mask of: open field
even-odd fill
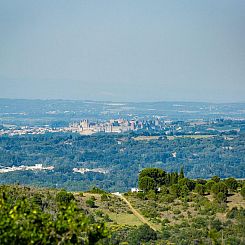
[[[210,138],[216,136],[214,135],[183,135],[181,136],[167,136],[168,141],[169,140],[173,140],[179,138],[188,138],[199,139]]]
[[[169,140],[172,140],[180,138],[186,138],[199,139],[210,138],[216,136],[214,135],[181,135],[179,136],[167,136],[168,141]],[[157,140],[162,137],[160,136],[140,136],[132,138],[136,141],[144,141]]]
[[[84,192],[82,197],[78,192],[74,193],[76,198],[84,207],[86,209],[94,213],[98,212],[102,212],[106,215],[108,215],[112,222],[121,225],[138,226],[143,224],[143,222],[134,214],[133,213],[125,202],[118,197],[114,195],[108,194],[109,197],[108,201],[102,201],[101,198],[101,194],[85,193]],[[95,200],[95,207],[93,208],[87,207],[87,206],[83,204],[89,199],[93,198],[94,196]]]
[[[142,141],[153,140],[157,140],[161,137],[159,136],[140,136],[132,138],[136,141]]]
[[[119,213],[121,214],[114,213],[104,210],[104,212],[108,214],[111,219],[118,224],[123,225],[138,226],[144,224],[133,214]]]

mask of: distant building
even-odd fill
[[[81,126],[83,130],[85,130],[89,128],[89,122],[86,118],[84,121],[83,119],[80,123],[80,127]]]
[[[130,123],[130,128],[131,130],[135,130],[135,123],[136,122],[132,121]]]

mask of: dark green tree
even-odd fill
[[[223,203],[227,201],[227,195],[225,193],[221,192],[220,192],[216,195],[216,199],[219,203]]]
[[[87,199],[86,201],[86,205],[91,208],[94,208],[95,206],[95,201],[94,200],[90,198],[91,199]]]
[[[236,179],[234,178],[229,178],[225,180],[225,183],[230,191],[236,191],[238,187],[238,183]]]
[[[151,228],[147,225],[146,224],[139,226],[137,230],[132,232],[129,236],[129,244],[136,245],[144,244],[144,243],[152,241],[157,240],[157,233]]]
[[[220,181],[220,177],[218,176],[214,176],[210,179],[217,183]]]
[[[228,194],[228,188],[224,182],[217,182],[219,183],[215,183],[212,187],[211,190],[214,195],[217,195],[219,193],[223,193],[226,197]]]
[[[245,186],[242,187],[240,192],[243,198],[245,199]]]
[[[179,179],[183,179],[185,177],[184,174],[184,169],[182,165],[179,176]]]
[[[144,191],[155,190],[155,189],[157,186],[155,180],[153,178],[146,176],[142,177],[140,177],[139,180],[139,189],[143,190]]]
[[[205,186],[201,184],[197,184],[195,188],[195,191],[200,195],[204,195],[205,193]]]
[[[61,191],[57,193],[56,197],[56,201],[59,203],[64,205],[68,205],[71,201],[75,199],[74,195],[71,193],[64,191],[66,190],[61,190]]]
[[[165,184],[166,172],[164,170],[157,168],[146,168],[142,170],[139,175],[139,182],[140,180],[140,179],[145,177],[149,177],[153,179],[157,187],[159,187],[164,184]]]
[[[212,188],[212,186],[217,182],[215,182],[212,180],[208,180],[206,184],[205,183],[206,190],[209,194],[210,193]]]

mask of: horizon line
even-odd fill
[[[245,101],[229,102],[219,102],[201,101],[195,101],[189,100],[191,101],[185,100],[156,100],[148,101],[150,100],[140,101],[123,101],[117,100],[119,101],[113,100],[103,100],[85,99],[71,99],[53,98],[12,98],[0,97],[0,100],[28,100],[33,101],[37,100],[42,101],[71,101],[90,102],[104,102],[109,103],[107,102],[120,103],[196,103],[215,104],[245,104]]]

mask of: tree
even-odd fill
[[[170,188],[170,194],[174,196],[175,197],[179,197],[180,195],[180,186],[177,184],[173,184]]]
[[[140,177],[139,180],[139,188],[145,191],[154,190],[156,188],[156,184],[153,178],[146,176],[142,177]]]
[[[224,194],[226,193],[220,192],[216,195],[216,199],[219,203],[223,203],[227,201],[227,196]]]
[[[86,205],[91,208],[94,208],[95,206],[95,201],[91,199],[87,199],[86,201]]]
[[[229,178],[225,180],[225,184],[226,184],[230,191],[236,191],[238,187],[238,183],[235,178]]]
[[[57,193],[56,197],[56,201],[60,203],[61,204],[68,205],[71,201],[75,199],[74,195],[71,193],[66,192],[65,190],[61,190],[61,191]]]
[[[157,168],[146,168],[142,170],[139,175],[139,182],[142,178],[147,177],[152,178],[154,180],[156,187],[158,187],[164,184],[165,184],[165,182],[166,172],[164,170]]]
[[[212,186],[217,182],[215,182],[212,180],[208,180],[206,184],[205,185],[207,191],[209,194],[212,188]]]
[[[157,233],[151,228],[146,224],[139,226],[137,230],[132,232],[130,235],[130,244],[133,244],[138,245],[143,244],[152,240],[157,240]]]
[[[240,192],[244,199],[245,199],[245,186],[242,187]]]
[[[195,191],[200,195],[204,195],[205,193],[205,186],[201,184],[197,184],[195,188]]]
[[[177,172],[174,172],[169,174],[170,176],[170,185],[177,184],[178,182],[178,173]]]
[[[188,185],[183,185],[181,186],[180,187],[180,195],[183,197],[189,196],[188,195],[190,191],[188,187],[186,186]]]
[[[183,179],[179,179],[178,184],[181,186],[185,186],[183,185],[187,186],[190,191],[192,191],[195,187],[195,182],[194,181],[187,178],[181,178]]]
[[[184,168],[182,166],[181,168],[179,176],[179,179],[183,179],[185,177],[184,174]]]
[[[213,185],[211,190],[214,195],[217,195],[219,193],[224,193],[225,196],[229,195],[228,194],[228,189],[225,183],[221,182],[217,182],[219,183],[216,183]]]
[[[103,223],[92,223],[77,206],[75,202],[71,202],[67,205],[61,205],[57,213],[53,214],[43,212],[38,206],[33,207],[31,202],[26,198],[19,199],[13,205],[12,198],[4,193],[0,193],[0,244],[17,244],[21,245],[28,244],[84,244],[88,245],[93,244],[108,236],[108,231]]]
[[[220,177],[218,176],[214,176],[210,179],[217,183],[220,181]]]

